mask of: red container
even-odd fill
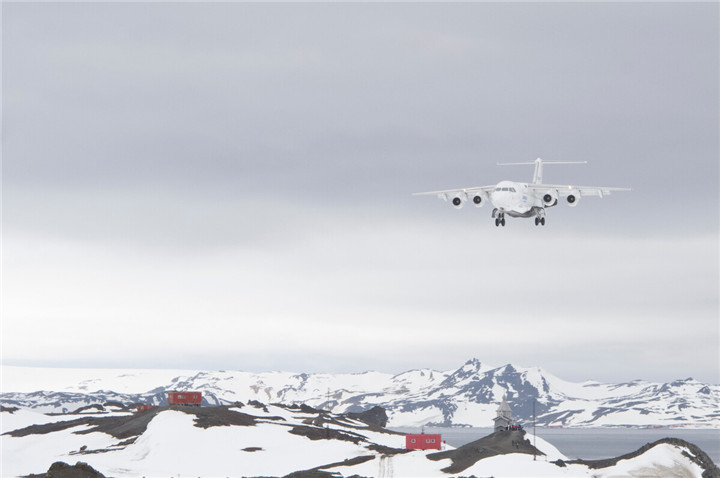
[[[200,406],[202,400],[202,396],[201,392],[168,392],[168,403],[171,405],[189,405]]]
[[[442,442],[440,434],[411,434],[406,436],[406,449],[418,449],[422,450],[433,449],[441,449]]]

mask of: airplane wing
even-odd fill
[[[446,200],[451,196],[455,196],[459,194],[465,194],[467,195],[479,192],[488,193],[495,190],[496,186],[492,185],[493,186],[484,186],[465,188],[447,190],[426,192],[417,193],[413,193],[413,195],[436,195],[440,198]]]
[[[540,191],[556,190],[561,197],[565,197],[571,194],[578,194],[581,196],[597,196],[602,197],[610,194],[614,191],[631,191],[631,188],[604,187],[588,186],[560,185],[536,184],[528,184],[528,188]]]

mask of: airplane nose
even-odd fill
[[[499,208],[504,208],[506,205],[508,199],[507,197],[507,193],[499,192],[495,192],[492,196],[492,201],[495,206]]]

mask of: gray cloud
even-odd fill
[[[25,353],[33,339],[73,364],[99,359],[103,346],[72,353],[53,349],[56,335],[71,329],[84,344],[114,325],[144,363],[162,363],[153,345],[175,333],[167,347],[187,347],[196,337],[168,326],[202,321],[222,333],[202,347],[206,367],[227,368],[233,359],[260,368],[291,368],[304,356],[308,367],[322,366],[327,355],[342,369],[451,366],[471,354],[496,362],[519,360],[578,378],[611,378],[612,372],[657,378],[681,374],[717,381],[718,53],[717,4],[635,4],[339,4],[9,4],[3,7],[3,297],[5,358],[19,363],[42,359]],[[588,166],[548,167],[545,177],[551,182],[632,187],[634,192],[584,200],[578,208],[553,208],[545,231],[519,220],[500,232],[490,225],[488,208],[457,211],[436,199],[411,197],[410,192],[495,183],[506,178],[530,180],[532,167],[496,168],[496,161],[527,161],[539,156],[549,160],[589,160]],[[563,363],[561,350],[577,351],[596,350],[586,369]],[[229,337],[247,332],[261,338],[251,353],[239,353]],[[435,363],[419,363],[418,344],[440,347],[447,358]],[[661,350],[690,343],[697,346],[683,358],[664,356]],[[507,331],[523,346],[509,350],[495,344]],[[147,340],[135,336],[130,326],[145,326]],[[678,332],[678,320],[694,327]],[[363,350],[377,351],[375,362]]]

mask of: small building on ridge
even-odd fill
[[[406,449],[420,449],[418,450],[436,449],[440,450],[442,445],[441,434],[408,434],[406,437]]]
[[[183,405],[200,406],[202,401],[202,392],[182,392],[172,391],[168,393],[168,405]]]

